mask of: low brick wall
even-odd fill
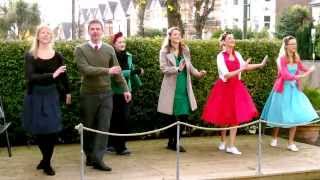
[[[318,60],[316,60],[315,63],[316,69],[311,75],[306,78],[305,77],[304,84],[305,82],[307,86],[313,88],[320,88],[320,61]],[[303,64],[307,66],[308,67],[312,66],[313,65],[313,61],[311,60],[303,60]]]

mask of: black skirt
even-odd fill
[[[29,132],[33,134],[47,134],[59,132],[62,128],[61,119],[61,114],[59,98],[59,94],[57,90],[56,85],[50,85],[48,86],[33,86],[31,93],[27,93],[24,99],[24,105],[22,121],[23,127]]]

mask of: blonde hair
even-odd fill
[[[38,38],[39,34],[42,29],[47,28],[49,31],[51,35],[51,42],[49,46],[49,48],[53,48],[53,42],[54,44],[53,37],[53,32],[51,28],[47,25],[46,24],[42,24],[38,26],[37,26],[34,38],[33,37],[33,41],[31,47],[29,51],[35,59],[36,57],[37,59],[37,54],[39,47],[39,42]]]
[[[284,36],[283,40],[285,55],[288,61],[289,61],[289,54],[287,48],[288,44],[289,46],[289,41],[294,39],[295,40],[297,39],[293,36],[289,35],[285,37]],[[299,52],[294,52],[296,53],[293,53],[292,57],[294,61],[294,63],[298,63],[300,61],[300,57],[298,53]]]

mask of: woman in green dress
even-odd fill
[[[176,122],[177,120],[185,122],[188,118],[188,115],[193,111],[197,109],[197,105],[195,97],[193,92],[191,79],[191,75],[196,77],[200,79],[207,74],[205,70],[198,71],[192,64],[191,61],[189,48],[182,42],[181,32],[178,27],[171,27],[167,32],[167,36],[164,41],[161,48],[159,62],[160,60],[160,70],[164,75],[161,87],[158,104],[158,112],[160,112],[167,123],[170,124]],[[176,127],[168,129],[168,135],[169,139],[167,149],[176,150],[176,145],[177,141],[176,136]],[[180,145],[180,151],[185,153],[185,149]]]

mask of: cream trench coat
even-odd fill
[[[176,67],[176,62],[175,55],[172,53],[167,53],[167,49],[161,49],[160,51],[160,55],[159,59],[160,63],[160,69],[161,71],[164,75],[162,83],[158,102],[158,106],[157,111],[164,114],[172,115],[173,113],[174,98],[175,96],[176,82],[178,71],[178,67]],[[194,68],[191,62],[190,53],[189,49],[187,48],[186,47],[183,53],[183,56],[186,63],[187,77],[187,89],[190,106],[190,109],[193,111],[197,109],[197,105],[195,97],[193,92],[191,79],[191,75],[195,76],[200,72],[195,68]]]

